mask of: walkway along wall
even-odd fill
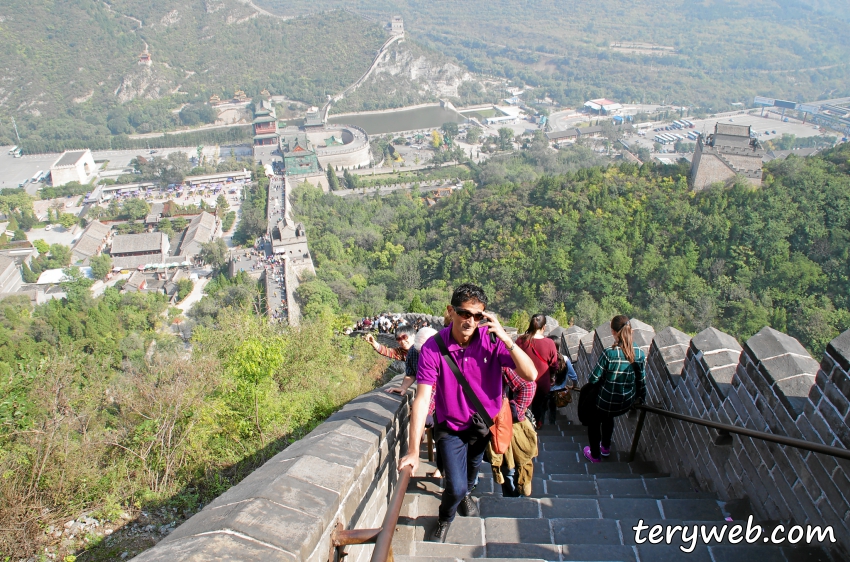
[[[143,562],[174,562],[180,560],[232,560],[264,562],[304,560],[315,562],[327,562],[331,550],[330,536],[339,521],[347,529],[380,527],[398,475],[396,468],[400,451],[406,450],[407,429],[409,414],[408,398],[385,393],[385,388],[399,385],[400,378],[380,388],[352,400],[309,434],[280,453],[176,529],[158,544],[134,559]],[[371,557],[372,545],[348,547],[347,562],[360,562]]]
[[[842,448],[850,448],[850,329],[831,342],[819,365],[796,339],[766,326],[742,346],[731,336],[711,327],[692,337],[670,327],[656,334],[651,326],[632,319],[635,343],[647,353],[647,403],[686,415]],[[750,512],[758,518],[832,527],[837,541],[844,550],[850,553],[850,461],[736,435],[721,435],[715,430],[647,413],[638,452],[646,460],[653,461],[672,475],[694,479],[703,490],[716,492],[724,501],[743,499],[741,517]],[[567,349],[581,384],[585,383],[602,350],[614,342],[607,322],[590,333],[573,325],[562,336],[562,349]],[[616,419],[614,442],[618,451],[629,451],[638,416],[635,411]],[[567,415],[577,423],[576,400],[567,409]]]

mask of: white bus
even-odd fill
[[[11,155],[18,149],[18,146],[16,145],[14,146],[13,146],[9,149],[8,154]]]
[[[38,183],[42,178],[43,172],[44,171],[40,170],[31,178],[30,182],[34,184],[34,183]]]

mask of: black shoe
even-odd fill
[[[475,517],[479,516],[479,511],[472,498],[471,495],[467,494],[460,503],[457,510],[458,514],[464,517]]]
[[[448,532],[451,525],[451,521],[438,520],[438,521],[429,541],[434,542],[445,543]]]

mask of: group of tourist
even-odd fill
[[[402,325],[408,325],[400,314],[383,313],[373,317],[363,317],[358,320],[355,327],[356,331],[371,331],[376,330],[380,334],[390,334],[395,332]]]
[[[429,428],[436,444],[436,471],[428,475],[444,477],[444,487],[436,525],[427,538],[444,543],[455,516],[477,516],[478,509],[470,494],[477,484],[480,465],[486,456],[492,467],[494,480],[502,486],[503,496],[530,496],[537,445],[536,429],[542,428],[546,415],[554,424],[556,411],[551,392],[577,384],[577,377],[567,357],[559,353],[557,344],[545,336],[546,317],[539,313],[532,317],[525,332],[514,341],[495,315],[486,311],[487,298],[482,288],[465,283],[456,289],[446,310],[445,327],[438,332],[430,327],[415,328],[407,323],[395,328],[396,348],[381,345],[370,333],[364,337],[378,352],[391,359],[405,361],[405,379],[400,387],[389,389],[390,393],[405,394],[415,381],[417,385],[411,413],[407,454],[399,460],[398,468],[417,471],[424,431]],[[603,352],[588,381],[598,393],[590,405],[592,415],[587,423],[589,443],[582,452],[589,462],[596,463],[610,455],[614,419],[645,398],[645,353],[634,345],[628,316],[616,316],[610,324],[615,343]],[[505,423],[513,426],[507,444],[502,436]]]

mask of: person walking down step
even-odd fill
[[[530,318],[529,325],[525,333],[519,336],[516,343],[533,361],[538,373],[534,398],[530,409],[536,421],[537,430],[542,427],[545,415],[548,410],[549,395],[552,384],[552,380],[558,369],[558,353],[552,340],[544,336],[546,317],[542,314],[536,314]],[[550,423],[555,423],[554,416],[550,418]]]
[[[399,460],[398,470],[409,467],[415,472],[419,464],[419,449],[432,389],[436,386],[439,390],[436,396],[434,433],[445,479],[437,524],[429,539],[436,542],[444,542],[457,512],[462,516],[477,516],[478,510],[469,493],[477,482],[478,471],[490,436],[490,425],[502,408],[502,367],[510,367],[524,380],[534,381],[537,375],[533,362],[511,339],[494,315],[485,311],[487,298],[482,288],[471,284],[463,284],[456,288],[446,311],[452,322],[423,345],[420,354],[417,379],[418,385],[412,407],[407,454]],[[486,326],[479,325],[486,319]]]
[[[599,385],[595,408],[588,425],[588,436],[589,444],[583,451],[585,457],[593,463],[601,462],[601,457],[609,456],[615,418],[627,412],[634,404],[644,402],[646,393],[645,378],[646,354],[633,344],[631,327],[627,316],[620,315],[613,318],[610,325],[615,341],[612,347],[605,349],[582,391],[590,385]]]

